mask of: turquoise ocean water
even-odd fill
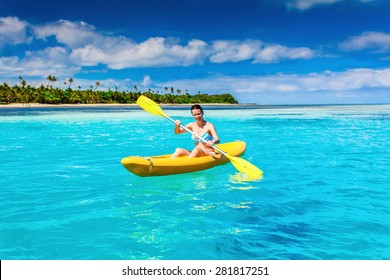
[[[372,105],[368,106],[319,106],[257,107],[234,109],[207,108],[205,118],[215,124],[220,136],[224,142],[240,139],[247,143],[247,151],[243,157],[264,171],[263,179],[255,182],[237,181],[237,171],[230,163],[200,172],[169,176],[141,178],[126,171],[120,163],[121,158],[131,155],[149,156],[170,153],[178,146],[192,148],[189,134],[174,135],[172,124],[167,120],[133,108],[34,109],[30,108],[0,108],[0,259],[270,259],[390,259],[390,105]],[[169,115],[186,123],[192,120],[189,110],[169,107],[163,110]]]

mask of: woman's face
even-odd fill
[[[201,110],[199,109],[193,109],[192,112],[192,114],[195,120],[198,121],[202,120],[203,114]]]

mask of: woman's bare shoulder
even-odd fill
[[[207,121],[207,126],[212,127],[214,127],[214,125],[210,122]]]

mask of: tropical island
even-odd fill
[[[71,78],[63,84],[63,89],[53,86],[57,80],[55,76],[49,75],[46,79],[50,82],[46,85],[41,84],[38,88],[30,85],[21,77],[19,77],[20,84],[11,86],[6,83],[0,84],[0,104],[4,105],[14,103],[33,103],[59,105],[66,104],[134,104],[140,95],[144,95],[158,103],[163,104],[182,104],[205,103],[238,104],[238,102],[230,93],[222,94],[208,94],[199,92],[193,95],[189,94],[187,89],[184,94],[180,89],[175,89],[172,87],[166,87],[161,91],[154,92],[150,88],[147,92],[142,92],[138,90],[137,86],[134,86],[134,91],[118,91],[117,89],[99,90],[100,82],[97,81],[94,86],[92,86],[88,89],[81,89],[80,85],[76,90],[72,88],[73,79]]]

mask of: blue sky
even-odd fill
[[[138,89],[164,92],[165,87],[196,93],[232,93],[240,103],[275,104],[327,104],[390,103],[390,1],[386,0],[174,0],[128,0],[44,1],[0,0],[0,83],[18,84],[20,75],[31,85],[48,84],[46,76],[53,75],[57,78],[56,86],[63,88],[70,77],[74,80],[72,87],[90,88],[99,80],[101,89],[133,90],[136,85]]]

